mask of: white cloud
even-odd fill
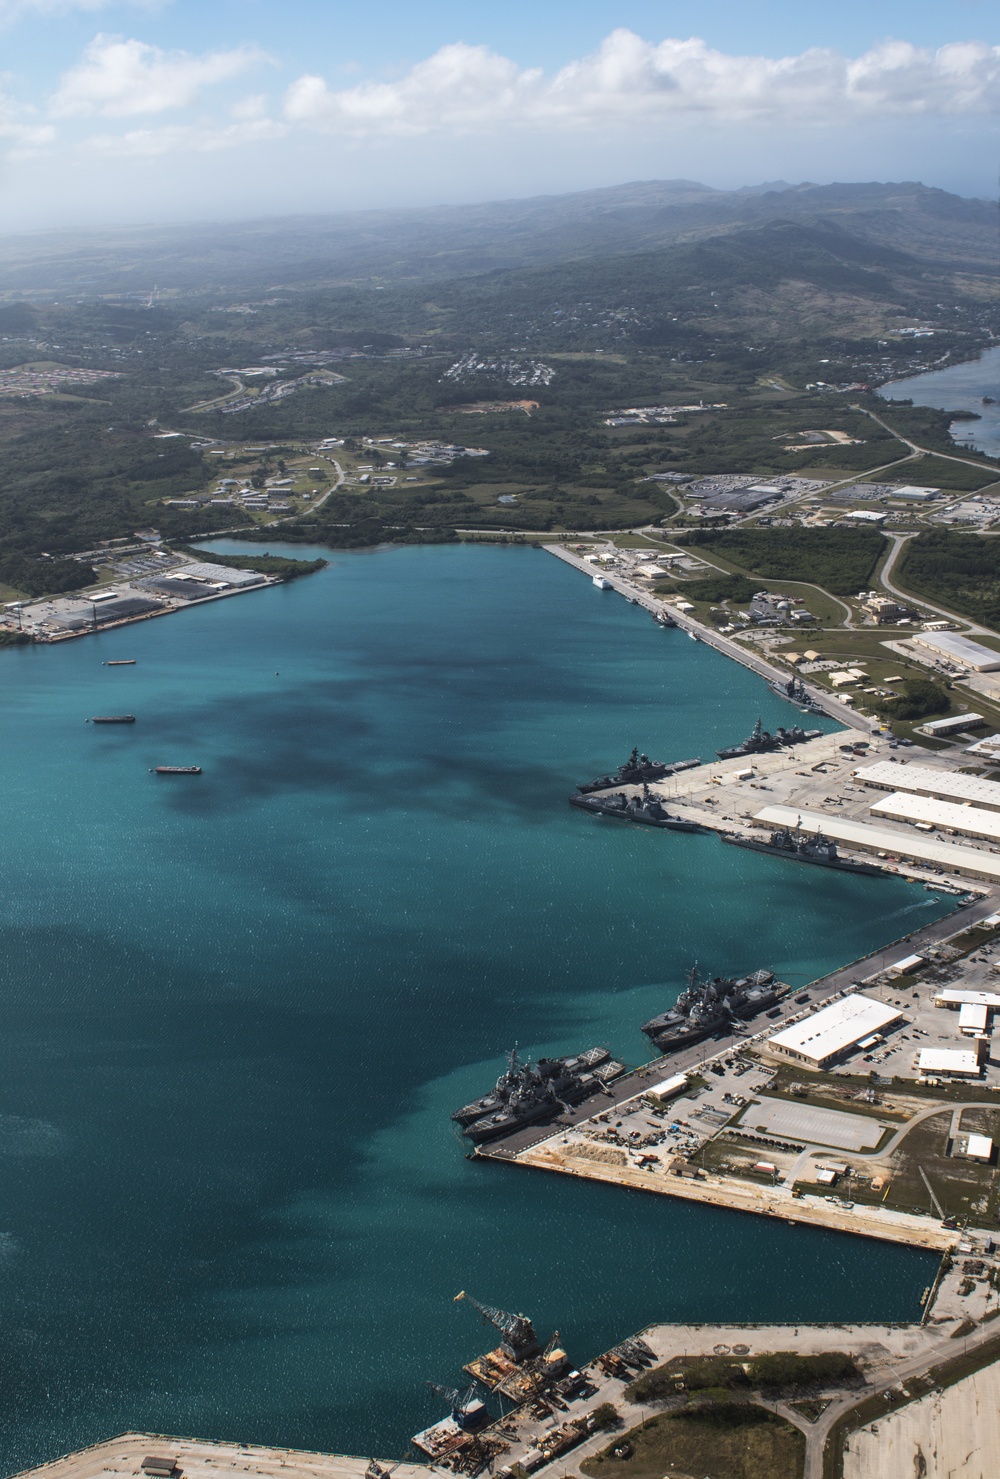
[[[131,130],[121,134],[101,134],[89,136],[82,146],[86,152],[105,156],[128,157],[153,157],[185,152],[211,153],[282,138],[290,132],[288,125],[269,118],[254,118],[225,124],[174,125],[157,128]]]
[[[879,118],[1000,113],[1000,48],[979,42],[955,43],[933,50],[888,40],[854,60],[830,49],[814,48],[789,57],[733,56],[711,48],[698,38],[650,43],[626,29],[617,29],[589,56],[569,63],[553,75],[524,68],[484,46],[447,45],[396,81],[331,89],[320,75],[303,75],[287,90],[284,113],[291,122],[352,136],[423,134],[439,130],[478,131],[521,125],[580,128],[656,121],[741,123],[752,122],[804,125],[857,122]]]
[[[258,48],[247,46],[199,55],[178,51],[169,52],[137,40],[99,34],[85,50],[82,61],[65,73],[49,107],[53,116],[94,115],[120,117],[157,113],[194,104],[203,88],[234,79],[266,58]]]
[[[37,123],[35,109],[18,104],[7,95],[0,93],[0,147],[7,158],[27,158],[49,149],[56,139],[56,130],[50,125]]]

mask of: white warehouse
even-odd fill
[[[814,1069],[822,1069],[870,1037],[878,1036],[889,1026],[903,1019],[898,1009],[862,994],[852,994],[838,1000],[777,1033],[767,1040],[767,1047],[777,1054],[803,1063]]]

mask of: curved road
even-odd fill
[[[968,634],[993,636],[997,635],[987,627],[973,623],[964,618],[921,597],[904,590],[892,583],[890,576],[907,541],[915,536],[911,534],[888,534],[893,546],[878,577],[885,589],[907,603],[916,603],[950,621],[962,626]]]

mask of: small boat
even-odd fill
[[[158,766],[149,773],[172,775],[199,775],[203,772],[201,766]]]
[[[100,716],[95,716],[85,721],[97,724],[132,724],[137,721],[134,715],[126,714],[124,715]]]
[[[123,659],[119,660],[107,660],[101,665],[112,666],[118,666],[135,665],[137,661],[136,659]]]

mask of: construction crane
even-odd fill
[[[515,1314],[496,1308],[483,1305],[464,1291],[454,1297],[454,1302],[466,1300],[479,1312],[484,1322],[494,1327],[501,1335],[501,1347],[514,1361],[519,1362],[538,1353],[539,1343],[532,1322],[522,1314]]]
[[[481,1401],[476,1398],[476,1382],[472,1383],[465,1389],[452,1388],[428,1381],[427,1385],[434,1394],[442,1398],[449,1406],[453,1420],[463,1431],[482,1424],[488,1415]]]

